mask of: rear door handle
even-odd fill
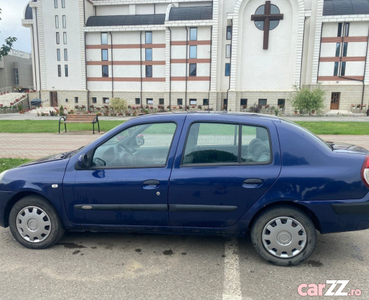
[[[245,180],[244,181],[242,187],[245,188],[258,188],[262,186],[263,182],[261,179],[255,178],[250,178]]]
[[[147,180],[143,182],[143,189],[149,190],[151,189],[155,189],[159,187],[160,183],[158,180]]]

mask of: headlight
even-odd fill
[[[1,173],[0,174],[0,182],[1,182],[4,176],[7,172],[9,170],[6,170]]]

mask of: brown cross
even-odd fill
[[[264,14],[262,15],[256,14],[251,16],[251,20],[254,21],[263,21],[264,23],[264,34],[263,49],[268,49],[269,34],[270,28],[270,21],[273,20],[282,20],[284,15],[282,14],[271,14],[271,1],[266,1],[265,3],[265,7]]]

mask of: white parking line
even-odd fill
[[[239,257],[238,248],[238,243],[236,238],[232,238],[232,239],[226,242],[225,245],[224,273],[224,279],[223,300],[242,300],[241,284],[240,279]]]

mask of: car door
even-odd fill
[[[270,126],[255,124],[246,124],[231,122],[211,122],[199,120],[195,117],[188,117],[184,129],[188,131],[187,137],[179,145],[174,168],[171,177],[169,189],[169,207],[170,225],[175,226],[222,227],[230,226],[236,223],[250,208],[271,186],[277,178],[280,172],[280,164],[279,146],[275,126],[270,121]]]
[[[93,149],[86,149],[87,153],[92,153],[92,165],[88,168],[75,168],[74,164],[69,166],[65,176],[63,185],[66,207],[69,218],[72,222],[93,225],[168,225],[168,216],[167,197],[168,183],[175,151],[172,146],[178,139],[180,132],[181,122],[156,122],[138,124],[128,127],[108,138]]]

